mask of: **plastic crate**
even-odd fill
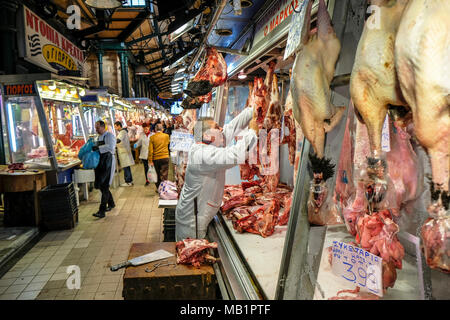
[[[50,185],[39,192],[39,196],[42,220],[43,223],[49,223],[53,225],[57,225],[61,221],[63,225],[70,225],[70,221],[74,219],[78,220],[78,210],[73,183],[65,183],[67,184]]]
[[[62,219],[56,220],[43,220],[42,222],[42,226],[44,230],[52,231],[53,230],[58,230],[73,229],[78,221],[78,213],[71,217],[67,217]]]

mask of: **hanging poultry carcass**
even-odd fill
[[[320,0],[318,14],[318,25],[317,32],[311,32],[310,28],[311,12],[313,1],[309,1],[304,22],[304,34],[302,38],[302,46],[296,57],[293,68],[291,83],[291,91],[293,102],[293,113],[296,120],[301,126],[304,135],[311,143],[313,147],[315,155],[318,159],[323,159],[324,155],[324,151],[325,133],[333,129],[342,117],[345,107],[336,107],[330,103],[331,97],[330,84],[333,78],[335,69],[335,65],[339,55],[341,46],[332,26],[330,17],[325,4],[323,0]],[[314,168],[315,172],[321,173]]]
[[[450,273],[449,243],[450,239],[450,217],[449,213],[450,199],[449,185],[450,181],[450,71],[449,67],[450,55],[450,37],[448,32],[450,28],[450,2],[445,0],[428,1],[422,0],[415,0],[408,3],[404,12],[398,31],[395,46],[395,64],[400,84],[401,91],[413,114],[414,131],[418,142],[425,148],[430,159],[432,172],[431,193],[431,203],[428,208],[428,212],[431,218],[422,226],[422,237],[425,253],[429,266]]]
[[[394,56],[394,46],[398,28],[407,0],[388,1],[384,0],[372,0],[370,4],[379,6],[366,21],[363,32],[358,45],[350,81],[350,93],[359,119],[363,121],[368,129],[370,145],[370,155],[367,160],[369,165],[374,167],[374,172],[381,171],[386,175],[386,162],[382,153],[382,129],[387,113],[389,105],[402,106],[406,105],[399,90],[399,85],[395,69]],[[380,189],[380,198],[387,190]]]
[[[293,102],[293,115],[302,128],[302,132],[312,145],[314,152],[310,157],[310,163],[313,174],[313,183],[316,190],[320,185],[321,194],[314,192],[310,193],[314,198],[312,202],[315,207],[313,211],[318,212],[326,198],[326,190],[325,181],[334,175],[334,166],[329,160],[324,158],[325,134],[333,129],[339,122],[345,110],[345,107],[335,107],[331,102],[330,84],[333,78],[336,64],[340,51],[340,42],[335,33],[324,0],[319,0],[317,33],[310,31],[311,12],[313,1],[308,2],[303,28],[302,45],[296,56],[291,79],[291,91]]]
[[[227,66],[222,54],[218,53],[216,49],[212,47],[206,47],[206,57],[205,61],[200,69],[195,76],[189,83],[186,90],[183,91],[190,97],[193,98],[206,95],[211,92],[213,88],[222,85],[227,79]]]

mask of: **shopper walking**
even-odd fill
[[[95,182],[94,184],[95,188],[100,190],[101,194],[101,201],[99,211],[92,215],[99,218],[105,218],[105,212],[112,210],[115,206],[114,200],[109,188],[113,181],[116,164],[115,154],[116,142],[114,135],[110,132],[106,131],[106,127],[104,122],[100,120],[95,123],[95,127],[98,137],[93,149],[94,151],[98,150],[100,154],[100,160],[98,165],[94,171],[95,173]]]
[[[137,142],[138,139],[137,128],[138,130],[137,126],[130,121],[128,119],[127,124],[127,128],[130,145],[130,146],[135,163],[138,163],[139,161],[138,154],[136,148],[133,147],[136,142]]]
[[[163,133],[163,125],[160,123],[156,125],[156,133],[150,137],[149,150],[149,154],[148,159],[150,165],[154,165],[157,173],[158,179],[156,185],[157,190],[161,182],[168,179],[169,163],[169,150],[168,148],[170,141],[169,135]]]
[[[133,185],[133,180],[131,170],[131,166],[135,164],[132,156],[130,144],[127,129],[122,127],[121,122],[117,121],[114,126],[117,132],[117,149],[119,160],[119,165],[123,168],[124,174],[124,178],[125,182],[119,186],[126,187]]]
[[[145,186],[148,186],[150,182],[148,180],[147,175],[149,167],[148,165],[149,151],[149,147],[150,137],[155,133],[151,133],[149,125],[145,123],[144,122],[142,126],[144,131],[143,131],[138,140],[134,146],[136,148],[141,148],[140,151],[139,159],[143,162],[144,168],[145,177],[146,181]]]

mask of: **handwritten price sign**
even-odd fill
[[[170,140],[170,150],[175,151],[189,151],[189,150],[191,146],[194,142],[194,138],[192,134],[185,132],[176,131],[172,131],[171,137]]]
[[[374,255],[360,248],[344,243],[336,241],[333,241],[332,252],[332,269],[333,273],[358,287],[363,291],[370,292],[381,297],[383,296],[382,283],[382,258]]]

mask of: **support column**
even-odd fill
[[[98,57],[99,75],[99,87],[103,87],[104,86],[103,71],[103,55],[105,53],[101,50],[99,50],[98,53]]]
[[[121,73],[122,96],[127,98],[128,96],[129,98],[128,78],[128,58],[125,52],[120,52],[119,55],[120,55]]]

